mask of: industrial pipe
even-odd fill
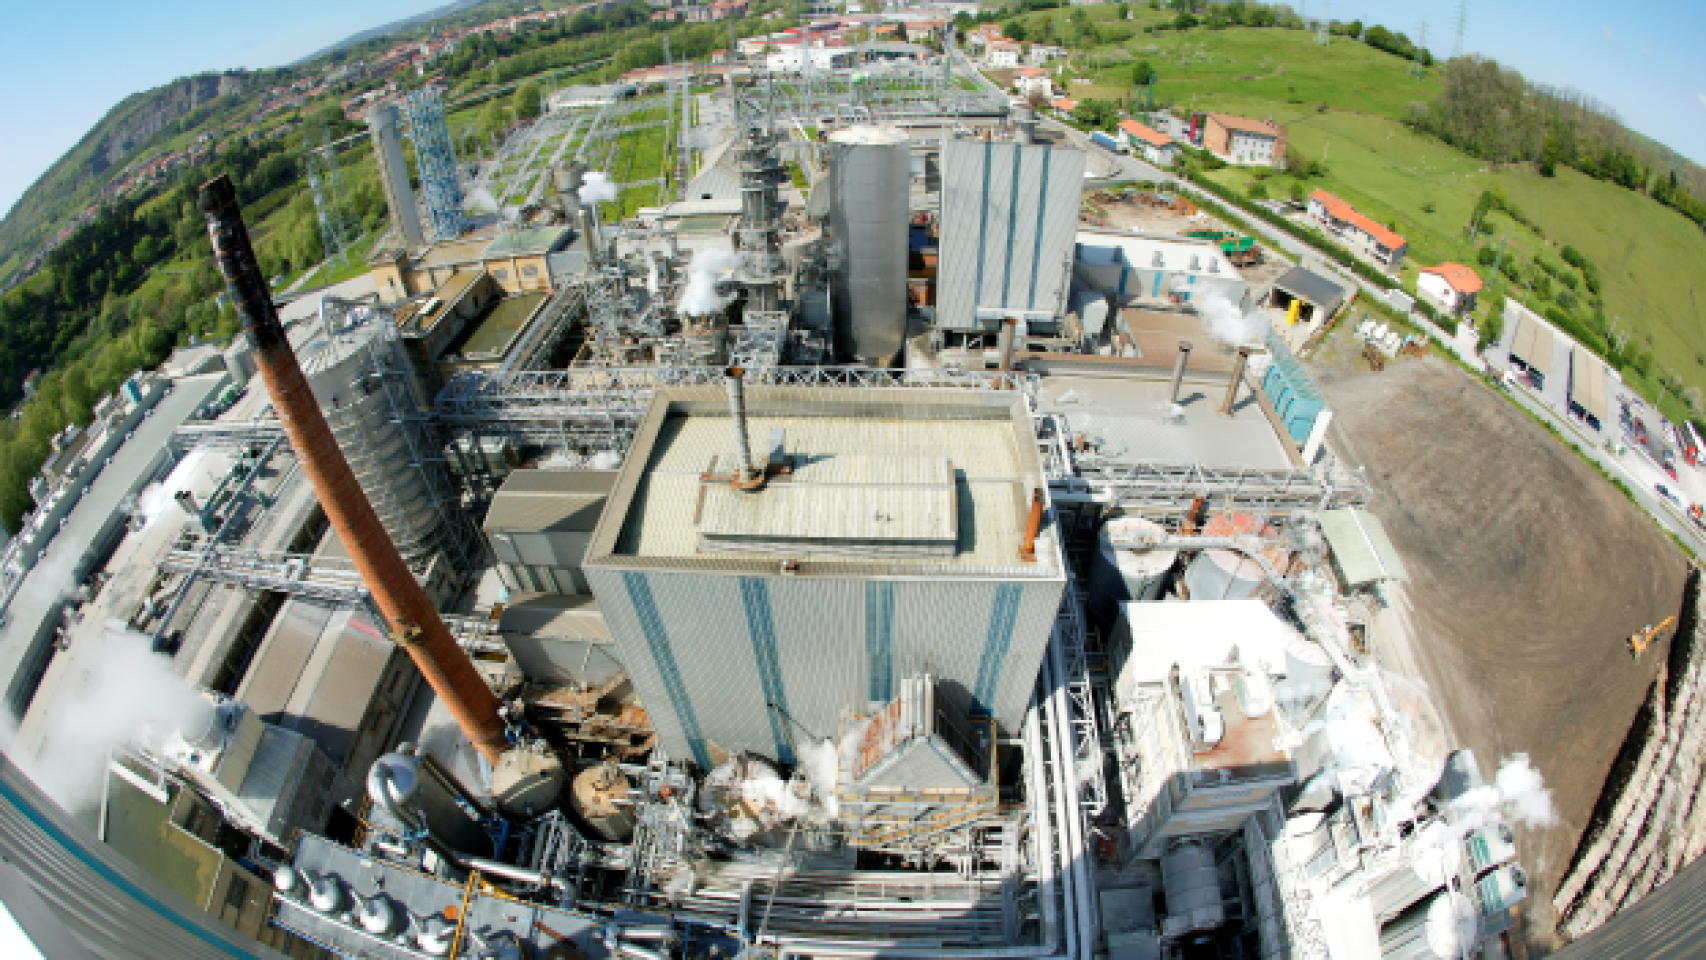
[[[1237,351],[1235,363],[1221,410],[1222,415],[1231,416],[1238,391],[1243,379],[1250,351],[1247,347],[1240,347]]]
[[[1182,381],[1192,347],[1191,342],[1180,340],[1178,346],[1178,352],[1171,383],[1170,404],[1178,404]]]
[[[1024,535],[1019,551],[1020,559],[1026,562],[1036,562],[1035,542],[1040,532],[1044,503],[1043,493],[1040,487],[1034,490]]]
[[[743,385],[744,370],[737,366],[731,366],[725,370],[725,378],[735,442],[737,461],[731,484],[742,490],[754,490],[762,486],[764,478],[763,472],[754,469],[750,453]]]
[[[206,219],[214,256],[244,329],[255,344],[257,365],[279,420],[318,499],[397,640],[455,718],[464,736],[495,766],[506,746],[505,727],[498,713],[499,701],[452,636],[385,530],[337,444],[285,334],[251,246],[231,179],[223,175],[202,185],[198,201]]]

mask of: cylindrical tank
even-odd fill
[[[246,386],[256,371],[253,346],[246,335],[240,333],[235,336],[223,355],[226,366],[234,384],[240,387]]]
[[[834,287],[837,346],[841,353],[873,366],[886,367],[896,365],[905,342],[910,155],[905,134],[890,128],[856,125],[829,135],[830,227],[838,253]]]
[[[420,565],[446,546],[447,532],[439,504],[428,488],[424,473],[410,463],[415,457],[388,391],[381,385],[374,351],[386,351],[390,364],[405,365],[404,352],[394,344],[374,341],[381,335],[377,325],[385,321],[359,307],[342,313],[298,349],[303,371],[338,444],[384,528],[407,563]]]
[[[343,883],[335,876],[316,876],[309,877],[308,890],[308,900],[311,907],[317,912],[329,915],[341,912],[347,903],[346,889]]]
[[[367,784],[368,796],[382,808],[397,810],[402,817],[424,825],[436,839],[459,852],[483,856],[491,852],[491,840],[477,820],[458,802],[454,788],[441,780],[439,775],[417,756],[400,753],[389,753],[378,758],[370,769]]]
[[[613,763],[586,768],[574,778],[571,794],[571,802],[574,812],[603,840],[614,843],[625,843],[632,837],[636,821],[631,805],[624,802],[632,783]]]
[[[544,743],[536,741],[530,745],[506,751],[492,772],[492,797],[500,812],[514,819],[529,819],[557,806],[568,776],[562,764]]]
[[[1292,631],[1285,644],[1286,669],[1284,678],[1274,685],[1275,699],[1286,709],[1303,710],[1317,698],[1323,696],[1330,691],[1333,678],[1333,664],[1331,658],[1320,645]]]
[[[369,934],[378,937],[387,937],[396,930],[396,910],[384,895],[364,896],[357,894],[355,898],[354,914],[361,927]]]
[[[1184,577],[1192,602],[1201,602],[1247,598],[1255,595],[1265,583],[1265,574],[1260,564],[1237,551],[1224,549],[1202,550],[1186,569]],[[1272,538],[1276,532],[1256,516],[1240,514],[1215,515],[1205,525],[1201,534],[1210,537],[1256,536]],[[1277,547],[1265,553],[1274,566],[1283,570],[1287,557],[1283,549]]]
[[[1167,531],[1159,524],[1138,517],[1115,517],[1104,524],[1098,536],[1098,548],[1092,558],[1088,580],[1088,596],[1091,615],[1104,625],[1110,624],[1119,617],[1119,604],[1130,602],[1153,602],[1160,599],[1167,586],[1170,572],[1177,559],[1177,552],[1169,549],[1139,550],[1114,546],[1112,540],[1124,537],[1142,536],[1163,537]]]
[[[424,246],[424,238],[419,214],[401,142],[399,110],[394,103],[380,103],[369,108],[365,116],[375,148],[382,188],[394,223],[404,244],[411,250]]]
[[[1212,852],[1202,844],[1188,841],[1177,844],[1164,853],[1161,863],[1168,918],[1172,925],[1184,921],[1187,930],[1209,929],[1220,925],[1224,920],[1218,872]]]

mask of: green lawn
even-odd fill
[[[1131,83],[1132,63],[1146,59],[1159,74],[1153,90],[1157,103],[1172,102],[1181,110],[1218,110],[1264,116],[1313,108],[1321,102],[1335,108],[1401,119],[1410,102],[1431,99],[1439,92],[1438,80],[1431,72],[1419,81],[1411,75],[1411,63],[1353,40],[1336,36],[1328,46],[1317,45],[1311,32],[1270,28],[1239,28],[1141,33],[1141,27],[1158,16],[1147,9],[1136,23],[1140,31],[1124,42],[1104,45],[1076,55],[1062,67],[1060,83],[1076,76],[1093,82],[1071,85],[1071,96],[1126,100],[1135,93]]]

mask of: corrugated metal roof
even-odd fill
[[[1300,296],[1323,310],[1323,315],[1329,316],[1336,312],[1345,297],[1345,289],[1336,283],[1302,267],[1295,267],[1274,282],[1275,287],[1295,296]]]
[[[1353,586],[1384,580],[1409,581],[1407,572],[1378,518],[1366,511],[1355,507],[1324,511],[1320,516],[1322,530],[1347,581]]]
[[[703,549],[752,549],[775,553],[770,547],[797,549],[808,555],[815,552],[847,553],[850,549],[909,550],[921,555],[952,556],[957,538],[954,471],[951,462],[940,458],[845,456],[820,459],[798,477],[777,477],[765,489],[746,493],[722,482],[702,481],[697,526]]]
[[[566,226],[545,227],[503,231],[489,244],[482,255],[487,258],[512,257],[536,255],[557,249],[567,237],[571,230]]]
[[[1603,365],[1597,357],[1577,343],[1572,348],[1572,374],[1569,390],[1570,400],[1603,424],[1608,423],[1605,385],[1606,377]]]
[[[486,531],[520,531],[589,532],[595,528],[616,475],[615,471],[576,471],[520,470],[512,473],[494,497],[483,526]]]
[[[1509,353],[1544,376],[1550,373],[1553,350],[1553,333],[1550,327],[1539,321],[1530,313],[1524,311],[1521,315],[1521,322]]]

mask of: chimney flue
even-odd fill
[[[1235,364],[1221,411],[1222,415],[1231,416],[1238,392],[1243,379],[1250,351],[1245,346],[1237,349]]]
[[[741,490],[755,490],[762,486],[764,481],[764,472],[753,467],[750,451],[743,384],[744,371],[739,366],[731,366],[725,370],[725,381],[729,402],[737,458],[736,469],[731,478],[732,485]]]
[[[1020,559],[1025,562],[1036,562],[1035,543],[1039,534],[1043,515],[1044,499],[1042,489],[1036,488],[1033,493],[1023,539],[1019,549]]]
[[[1171,383],[1170,404],[1178,404],[1182,381],[1192,347],[1190,342],[1180,340],[1178,347],[1178,352]]]
[[[243,327],[255,344],[257,366],[291,445],[322,506],[397,640],[453,715],[463,733],[488,761],[496,764],[507,744],[498,700],[449,631],[383,527],[334,438],[285,335],[247,235],[231,179],[223,175],[201,186],[199,199],[208,227],[213,253]]]

